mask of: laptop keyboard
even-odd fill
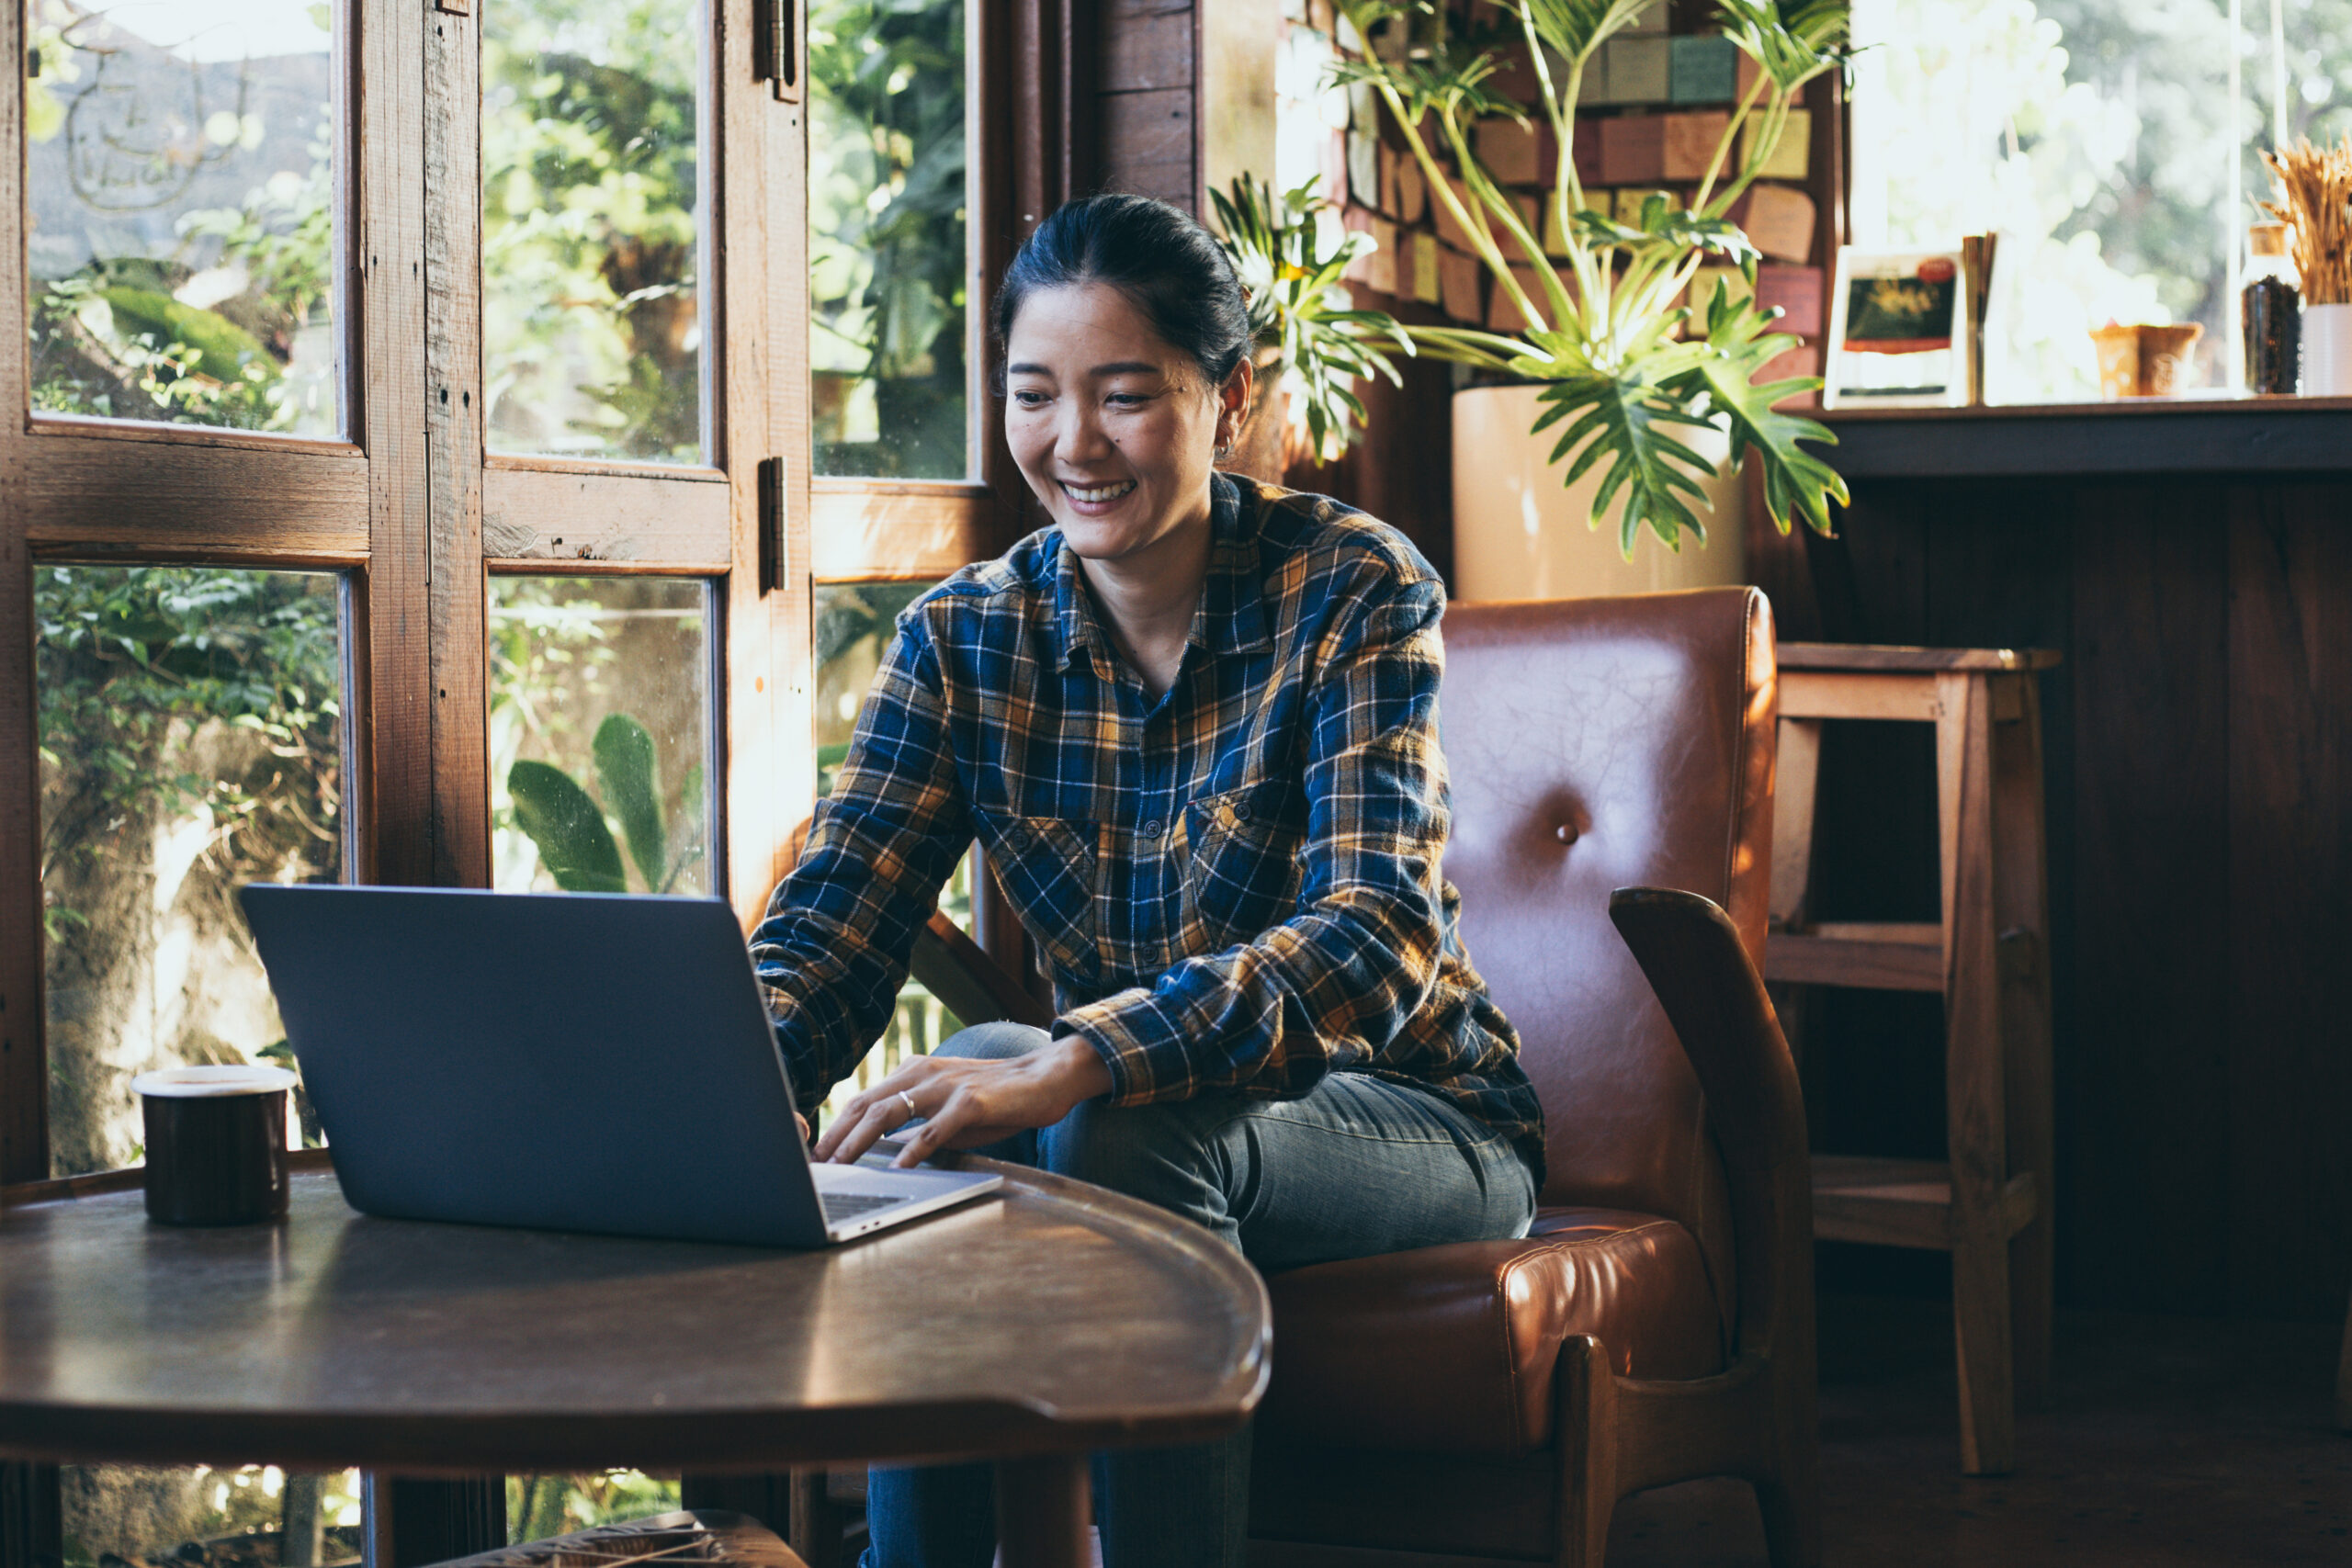
[[[823,1214],[828,1223],[837,1223],[856,1217],[875,1210],[907,1201],[904,1194],[880,1194],[848,1192],[826,1192],[820,1194]]]

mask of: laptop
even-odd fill
[[[787,1077],[732,909],[718,899],[252,884],[239,893],[348,1202],[365,1214],[796,1248],[839,1243],[968,1201],[1001,1186],[995,1173],[888,1169],[881,1154],[855,1165],[812,1164],[797,1131]]]

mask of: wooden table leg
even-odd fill
[[[1002,1568],[1088,1568],[1091,1560],[1089,1531],[1091,1511],[1088,1455],[1051,1455],[999,1461],[996,1467],[997,1515]]]

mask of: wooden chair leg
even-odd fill
[[[1999,959],[1994,898],[1992,719],[1987,683],[1980,675],[1939,675],[1938,750],[1946,976],[1948,1136],[1951,1187],[1950,1216],[1963,1472],[1970,1474],[2005,1474],[2014,1464],[2014,1382],[2008,1230],[2004,1201],[2008,1175],[2005,1046],[2001,1027]]]
[[[1993,788],[1996,847],[1996,919],[2000,946],[2007,1105],[2007,1141],[2011,1172],[2031,1175],[2035,1196],[2034,1216],[2010,1245],[2015,1398],[2023,1409],[2046,1409],[2052,1399],[2052,1321],[2054,1289],[2055,1179],[2051,977],[2049,967],[2047,870],[2040,705],[2036,676],[2028,674],[1994,677],[1994,687],[2006,700],[1995,705]]]
[[[1556,1563],[1559,1568],[1601,1568],[1617,1491],[1617,1419],[1614,1375],[1600,1340],[1589,1335],[1569,1338],[1562,1347],[1555,1383],[1557,1398],[1555,1440],[1560,1454]]]
[[[1816,1337],[1812,1282],[1809,1271],[1791,1283],[1785,1320],[1778,1328],[1771,1349],[1773,1384],[1769,1472],[1754,1482],[1771,1568],[1820,1568],[1822,1553]]]

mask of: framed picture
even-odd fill
[[[1846,248],[1838,253],[1822,398],[1824,408],[1961,406],[1968,402],[1970,324],[1961,252],[1876,252]]]

